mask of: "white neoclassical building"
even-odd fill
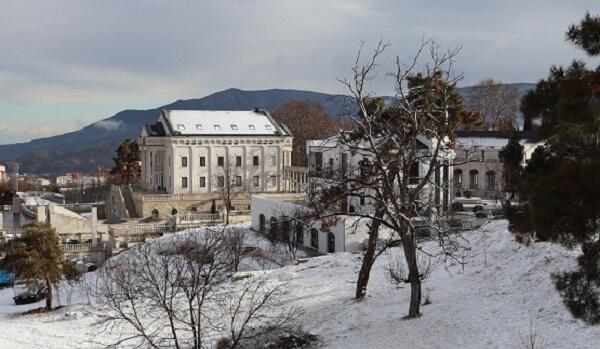
[[[235,177],[235,185],[262,192],[275,192],[284,190],[283,175],[284,166],[291,166],[292,135],[287,127],[276,122],[267,111],[257,109],[252,111],[162,110],[157,123],[144,127],[140,139],[140,145],[142,164],[142,182],[145,187],[160,192],[172,194],[197,193],[210,193],[223,186],[225,173]]]
[[[142,169],[139,192],[133,194],[138,217],[148,217],[148,210],[153,210],[152,204],[162,213],[166,213],[169,206],[182,210],[202,211],[223,192],[224,186],[231,186],[237,193],[263,193],[288,191],[291,185],[286,179],[283,172],[291,166],[292,134],[286,126],[275,121],[267,111],[259,109],[248,111],[168,110],[162,110],[156,123],[145,125],[138,140],[140,146]]]

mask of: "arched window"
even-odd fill
[[[295,227],[296,239],[296,244],[301,246],[304,245],[304,232],[303,225],[299,222],[297,222]]]
[[[330,231],[327,235],[328,245],[328,253],[335,253],[335,235],[331,232]]]
[[[265,231],[266,223],[266,219],[264,214],[260,214],[259,217],[259,230],[260,232],[264,232]]]
[[[494,171],[488,171],[486,174],[486,182],[488,190],[495,190],[496,186],[496,175]]]
[[[478,189],[478,171],[476,170],[471,170],[469,174],[470,174],[470,188],[473,189]]]
[[[311,247],[317,249],[318,251],[318,231],[316,228],[312,228],[310,231],[310,235],[311,241],[310,240],[311,246]]]
[[[158,220],[159,218],[159,212],[155,207],[152,211],[152,219],[154,220]]]
[[[454,177],[454,186],[457,190],[458,189],[462,188],[463,182],[463,171],[460,169],[455,169],[453,173]]]
[[[191,208],[191,212],[197,212],[198,211],[197,206],[196,208],[195,206]]]

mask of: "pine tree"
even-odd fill
[[[46,310],[52,310],[52,302],[53,288],[56,289],[63,276],[67,279],[72,280],[78,278],[80,274],[71,262],[64,259],[62,251],[59,244],[59,239],[57,233],[49,224],[34,222],[25,226],[25,231],[21,237],[12,240],[5,257],[1,262],[1,266],[6,270],[14,270],[16,279],[27,280],[43,281],[47,289],[46,300]]]
[[[519,198],[527,204],[519,210],[511,210],[509,218],[516,232],[533,234],[538,239],[557,242],[569,246],[582,244],[582,255],[578,260],[580,270],[555,275],[556,286],[573,315],[593,323],[600,322],[597,312],[600,307],[600,275],[598,271],[600,244],[598,236],[600,229],[600,141],[600,66],[594,70],[587,69],[583,62],[575,61],[566,68],[558,66],[552,67],[548,78],[539,82],[536,87],[524,97],[521,108],[528,125],[533,125],[533,120],[540,120],[539,133],[546,141],[546,145],[537,149],[521,174],[519,188]],[[600,17],[587,14],[580,23],[569,28],[566,38],[593,56],[600,56]]]
[[[139,145],[134,141],[130,139],[125,139],[117,149],[117,157],[113,159],[115,163],[115,165],[111,171],[111,173],[120,184],[133,184],[137,182],[141,174],[140,156]]]
[[[517,190],[519,175],[521,168],[521,164],[523,160],[523,152],[524,148],[520,143],[520,138],[518,133],[514,132],[506,146],[499,152],[499,156],[503,164],[504,170],[503,177],[504,175],[504,191],[511,194],[509,199],[510,201],[514,196],[514,194]]]

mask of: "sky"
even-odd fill
[[[586,10],[600,14],[600,1],[561,1],[539,0],[501,1],[309,0],[204,0],[200,1],[130,0],[61,0],[45,1],[1,0],[0,20],[0,144],[14,143],[68,132],[113,115],[120,110],[153,108],[180,99],[197,98],[232,87],[250,90],[274,88],[302,89],[330,93],[345,93],[337,78],[350,77],[350,70],[362,41],[368,51],[381,39],[392,44],[380,61],[378,80],[372,81],[371,90],[376,93],[390,94],[394,86],[384,74],[391,70],[394,56],[408,62],[423,38],[433,38],[441,47],[462,47],[454,69],[465,74],[461,86],[472,85],[487,77],[507,82],[535,82],[544,77],[552,64],[567,64],[575,58],[598,64],[564,40],[568,25],[580,21]]]

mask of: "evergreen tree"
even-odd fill
[[[600,320],[597,315],[600,305],[600,274],[598,270],[600,243],[598,236],[600,228],[600,139],[600,67],[590,71],[583,62],[575,61],[567,68],[558,66],[552,67],[548,78],[539,82],[536,87],[524,97],[521,109],[528,125],[532,125],[534,120],[540,120],[539,133],[546,141],[546,145],[537,149],[521,174],[519,186],[519,196],[527,204],[518,210],[510,210],[509,218],[514,229],[519,233],[528,233],[542,240],[554,241],[569,246],[582,243],[582,255],[579,259],[579,271],[555,275],[556,285],[574,316],[596,323]],[[571,26],[567,34],[568,39],[591,55],[600,55],[600,17],[588,14],[579,24]]]
[[[58,236],[55,231],[49,224],[34,222],[25,226],[25,231],[22,236],[11,241],[5,257],[0,263],[3,269],[8,270],[14,270],[16,279],[26,280],[43,281],[47,289],[46,300],[46,310],[52,310],[52,290],[57,287],[63,276],[67,279],[72,280],[78,278],[80,274],[72,263],[63,258],[63,253],[60,247]]]
[[[113,175],[119,184],[132,184],[137,182],[141,174],[140,155],[139,145],[134,141],[130,139],[125,139],[117,149],[117,157],[113,159],[115,163],[115,165],[111,171],[111,175]]]
[[[521,168],[521,164],[523,160],[523,151],[524,147],[520,144],[520,138],[518,133],[514,132],[506,146],[499,152],[499,156],[503,164],[504,170],[503,176],[504,178],[504,191],[511,194],[509,199],[510,201],[514,196],[514,194],[517,190],[519,175]]]

